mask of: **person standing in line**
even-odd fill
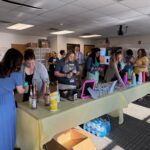
[[[98,48],[92,48],[91,51],[90,55],[88,56],[86,64],[87,76],[86,78],[89,80],[96,80],[97,83],[99,83],[99,77],[100,63],[99,56],[100,58],[100,49]]]
[[[148,69],[149,61],[147,55],[146,50],[141,48],[141,49],[138,50],[137,55],[138,55],[133,66],[134,66],[134,71],[136,75],[136,76],[138,80],[138,74],[141,72],[145,72],[146,74],[146,79],[147,81],[148,73]]]
[[[75,51],[76,61],[78,62],[79,66],[80,75],[78,77],[78,85],[79,87],[82,83],[83,70],[84,62],[84,56],[82,52],[80,50],[80,45],[76,45],[75,47]]]
[[[118,81],[122,87],[125,87],[125,85],[121,77],[122,72],[121,70],[121,66],[120,64],[123,58],[122,51],[123,50],[120,49],[113,51],[111,55],[110,62],[110,63],[106,72],[105,77],[105,81],[108,82],[118,80]]]
[[[16,142],[16,109],[14,97],[14,91],[15,87],[19,94],[20,93],[24,93],[25,91],[24,87],[22,86],[23,84],[23,76],[20,70],[23,58],[22,54],[17,50],[13,48],[12,48],[7,51],[2,60],[0,63],[0,130],[1,128],[0,135],[0,150],[13,150]]]
[[[134,56],[133,55],[133,51],[130,49],[129,48],[126,52],[125,63],[128,65],[133,65],[135,60]]]
[[[59,59],[61,59],[65,58],[66,52],[65,54],[65,50],[60,50],[60,54],[61,58]]]
[[[57,53],[55,52],[53,52],[51,57],[50,57],[48,61],[49,63],[50,79],[52,85],[55,84],[56,80],[56,78],[54,74],[55,69],[56,65],[59,60],[57,56]]]
[[[64,58],[60,60],[59,61],[56,66],[55,73],[55,75],[58,79],[59,89],[61,90],[76,89],[76,77],[80,74],[79,70],[79,66],[77,61],[75,59],[75,53],[73,51],[69,51],[66,55],[65,58]]]

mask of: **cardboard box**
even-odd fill
[[[38,44],[36,43],[27,43],[26,46],[28,48],[37,48],[38,46]]]
[[[44,39],[39,39],[38,42],[39,47],[42,48],[49,48],[49,44],[48,40]]]
[[[88,134],[77,129],[73,129],[75,128],[71,129],[56,135],[48,144],[48,149],[55,150],[96,150],[96,147],[95,146],[90,139],[90,138],[89,134]]]

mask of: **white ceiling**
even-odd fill
[[[76,33],[69,36],[78,36],[85,33],[100,34],[104,36],[104,37],[108,36],[117,36],[117,31],[120,25],[128,26],[128,31],[124,35],[139,35],[150,34],[150,29],[149,31],[150,23],[150,0],[11,0],[13,1],[22,3],[33,6],[43,8],[41,9],[27,8],[27,7],[10,4],[0,0],[0,20],[11,22],[12,23],[0,23],[0,31],[6,32],[10,32],[22,34],[35,35],[48,36],[51,31],[48,29],[52,28],[74,30]],[[14,31],[6,29],[6,27],[18,22],[21,23],[26,23],[35,25],[35,27],[21,31]]]

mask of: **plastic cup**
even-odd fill
[[[23,87],[24,85],[25,91],[24,93],[28,93],[29,89],[29,87],[28,82],[24,82]]]

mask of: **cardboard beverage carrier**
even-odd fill
[[[60,133],[55,136],[54,137],[48,144],[48,148],[51,150],[96,150],[96,147],[95,146],[90,139],[90,135],[77,129],[73,128],[73,129],[68,130],[64,132]]]

